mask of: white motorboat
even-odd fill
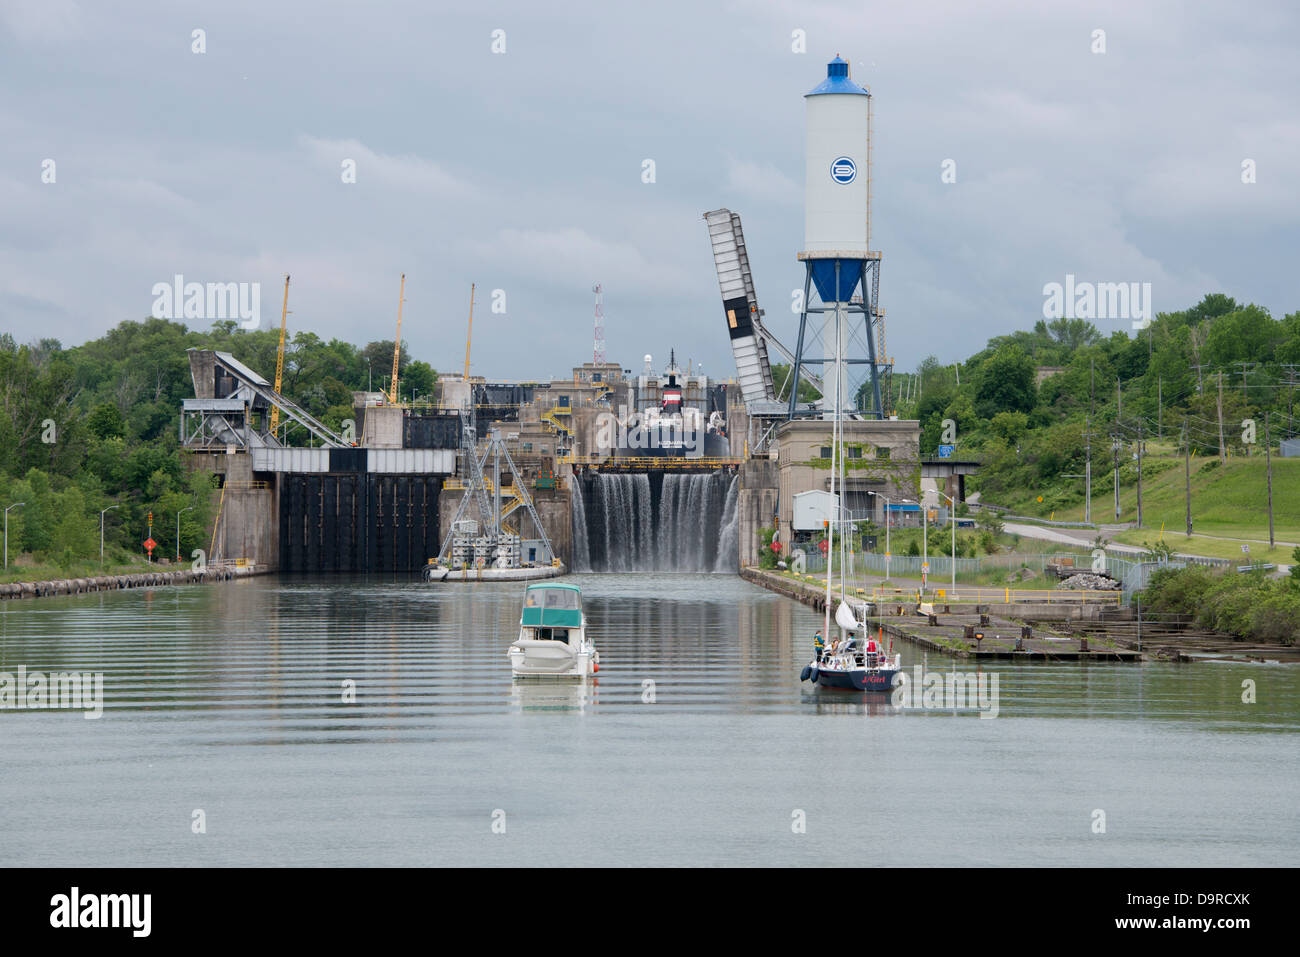
[[[586,679],[599,671],[599,655],[586,633],[580,590],[577,586],[560,583],[528,585],[521,617],[519,638],[511,645],[508,653],[514,678],[571,678]]]

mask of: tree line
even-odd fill
[[[49,337],[20,345],[10,332],[0,336],[0,508],[24,502],[9,512],[9,559],[67,566],[99,556],[100,510],[116,506],[104,519],[105,557],[118,562],[141,555],[152,511],[156,555],[189,557],[192,549],[209,547],[202,539],[213,517],[210,477],[187,471],[178,452],[181,400],[194,396],[186,349],[194,348],[223,350],[272,381],[279,344],[279,330],[244,330],[235,320],[216,321],[209,330],[192,330],[177,321],[152,318],[123,322],[101,337],[68,349]],[[360,347],[336,338],[328,341],[302,330],[287,340],[282,392],[334,430],[352,415],[352,391],[388,389],[394,341],[377,340]],[[398,372],[402,397],[431,395],[438,375],[428,363],[411,359],[404,343]],[[288,441],[305,443],[306,435],[290,431]],[[180,513],[180,542],[175,530]]]

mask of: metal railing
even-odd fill
[[[654,457],[625,457],[611,458],[595,456],[584,456],[566,455],[557,458],[557,463],[580,467],[587,467],[639,471],[691,468],[731,468],[740,466],[746,460],[742,457],[711,457],[685,458],[672,456]]]
[[[915,590],[877,587],[870,590],[872,600],[880,603],[925,601],[942,604],[979,603],[1107,604],[1119,607],[1122,603],[1122,594],[1119,590],[1025,589],[990,586],[964,585],[959,583],[955,590],[950,586],[934,588],[922,594]]]

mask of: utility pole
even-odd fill
[[[1142,469],[1143,441],[1142,422],[1139,418],[1138,430],[1137,457],[1138,464],[1137,477],[1137,527],[1142,528]]]
[[[1300,369],[1300,365],[1294,364],[1283,364],[1282,367],[1287,373],[1290,388],[1288,398],[1288,435],[1294,435],[1294,422],[1293,417],[1294,395],[1296,384],[1297,374],[1297,370]]]
[[[1122,408],[1122,395],[1120,379],[1117,375],[1116,379],[1117,393],[1117,410],[1115,422],[1115,430],[1113,440],[1113,485],[1115,521],[1119,521],[1121,513],[1119,495],[1119,480],[1118,476],[1119,464],[1119,453],[1121,440],[1120,423]]]
[[[1091,523],[1091,438],[1095,433],[1091,432],[1089,418],[1084,435],[1086,455],[1085,474],[1085,512],[1084,519],[1085,523]]]
[[[1114,496],[1114,510],[1116,523],[1120,518],[1119,487],[1118,476],[1120,440],[1117,421],[1116,426],[1116,431],[1113,438],[1113,448],[1114,470],[1113,474]]]
[[[1226,454],[1224,441],[1223,420],[1223,374],[1221,371],[1218,375],[1218,383],[1219,387],[1218,391],[1217,410],[1219,437],[1219,454],[1221,463],[1226,461]]]
[[[1185,416],[1183,426],[1183,438],[1185,461],[1186,516],[1186,534],[1190,538],[1192,534],[1192,524],[1190,490],[1190,435],[1187,418]]]
[[[1271,411],[1265,413],[1266,452],[1267,495],[1268,503],[1269,525],[1269,538],[1270,550],[1275,547],[1273,504],[1271,473],[1271,442],[1269,428],[1269,423]]]
[[[1090,410],[1089,414],[1090,418],[1095,416],[1095,360],[1090,357]]]
[[[1158,419],[1157,423],[1158,429],[1158,439],[1162,440],[1163,436],[1162,428],[1163,412],[1162,387],[1162,376],[1158,376]]]
[[[1244,361],[1239,361],[1233,364],[1239,365],[1241,368],[1243,383],[1243,401],[1247,400],[1247,372],[1254,367],[1256,363]]]
[[[1087,523],[1091,522],[1091,437],[1095,434],[1091,430],[1091,419],[1095,414],[1095,360],[1090,357],[1090,405],[1084,434],[1086,445],[1085,487],[1085,512],[1084,521]]]

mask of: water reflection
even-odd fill
[[[518,713],[547,713],[566,712],[585,713],[590,705],[594,711],[599,693],[599,678],[588,681],[570,680],[513,680],[511,699],[512,708]]]

